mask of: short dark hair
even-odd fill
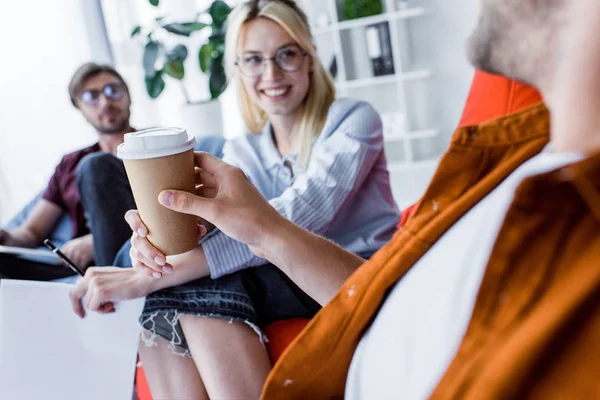
[[[69,95],[72,103],[76,108],[77,106],[76,100],[80,94],[80,92],[88,80],[93,77],[102,73],[109,73],[118,79],[123,85],[126,91],[129,91],[126,83],[122,77],[112,66],[99,64],[91,62],[84,64],[77,69],[71,79],[68,87]]]

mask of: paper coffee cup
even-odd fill
[[[141,217],[149,232],[147,237],[151,244],[166,255],[178,254],[194,249],[198,244],[197,217],[175,212],[164,207],[158,201],[158,194],[165,189],[183,190],[191,193],[195,192],[194,160],[193,151],[195,139],[187,134],[186,130],[179,128],[155,128],[129,133],[124,136],[124,143],[118,146],[117,155],[123,160],[136,204]]]

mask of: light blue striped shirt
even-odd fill
[[[365,256],[370,256],[391,239],[399,218],[399,211],[392,197],[389,174],[383,148],[382,122],[377,112],[367,103],[350,99],[338,99],[331,105],[322,131],[313,146],[307,170],[303,172],[295,155],[282,157],[277,151],[269,123],[260,135],[247,135],[235,138],[227,142],[224,148],[224,160],[241,168],[252,182],[278,212],[297,225],[333,241],[351,252]],[[217,230],[203,239],[202,243],[211,272],[211,277],[216,278],[242,269],[267,263],[264,259],[255,256],[246,245],[236,241]]]

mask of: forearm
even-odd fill
[[[5,244],[9,246],[22,247],[26,247],[31,248],[41,245],[42,239],[36,233],[25,227],[19,227],[9,232],[6,238]]]
[[[62,213],[61,208],[55,204],[45,199],[40,199],[35,205],[29,213],[28,217],[22,225],[11,231],[6,239],[5,244],[10,246],[31,247],[39,246],[55,226]]]
[[[303,229],[286,220],[282,219],[272,226],[272,230],[265,234],[261,251],[265,254],[265,258],[277,266],[304,291],[322,305],[326,304],[335,294],[347,279],[365,260],[327,240]]]
[[[173,266],[174,270],[169,274],[163,273],[161,278],[152,278],[151,287],[151,293],[165,288],[177,286],[209,275],[208,264],[202,247],[198,246],[196,249],[180,255],[172,256],[167,256],[167,262]]]

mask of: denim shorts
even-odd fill
[[[167,340],[172,351],[176,354],[190,356],[189,348],[179,322],[179,315],[186,314],[209,318],[217,318],[245,323],[255,330],[262,340],[268,340],[261,331],[261,327],[279,320],[294,318],[312,318],[320,308],[320,305],[305,293],[274,265],[268,264],[263,266],[247,269],[216,279],[208,277],[196,280],[180,286],[169,288],[153,293],[147,297],[140,321],[144,331],[142,337],[147,346],[153,345],[157,335]]]

